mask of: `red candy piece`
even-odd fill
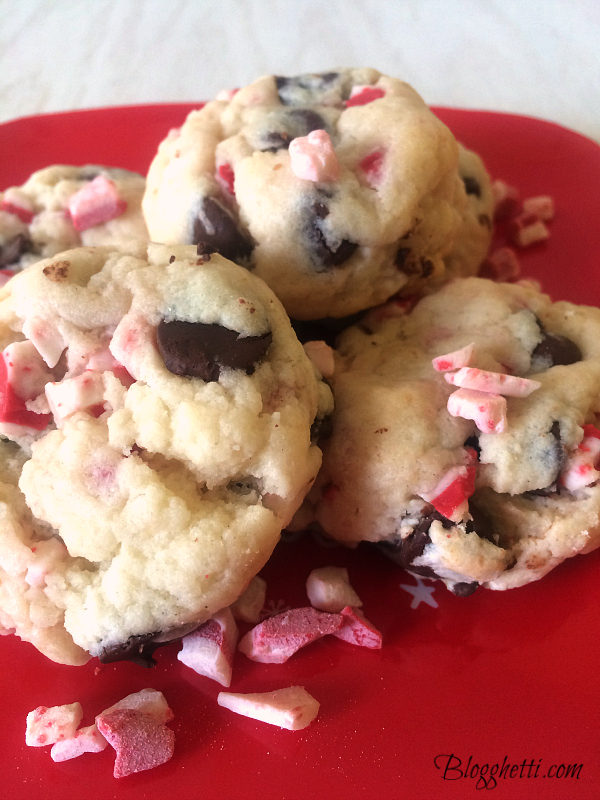
[[[114,182],[100,175],[69,198],[68,205],[68,210],[74,226],[77,231],[83,231],[95,226],[106,222],[121,215],[127,209],[127,203],[120,196]]]
[[[235,177],[234,172],[230,164],[225,163],[218,167],[217,171],[220,181],[230,194],[235,195],[234,186]]]
[[[519,247],[526,247],[538,242],[543,241],[548,238],[550,234],[546,225],[536,214],[524,212],[510,220],[508,231],[508,235],[512,242]]]
[[[476,466],[466,466],[466,474],[460,475],[443,491],[436,497],[430,501],[436,510],[443,516],[450,519],[454,513],[475,491],[475,486]]]
[[[36,430],[42,430],[46,428],[52,418],[52,414],[39,414],[29,410],[26,406],[26,401],[17,395],[8,381],[8,373],[4,357],[0,356],[0,422],[4,422],[23,426]]]
[[[382,170],[384,159],[384,152],[379,150],[366,156],[359,164],[360,169],[364,172],[367,179],[370,184],[374,184],[379,182],[381,178]]]
[[[584,438],[592,437],[600,439],[600,430],[590,423],[583,425]]]
[[[385,92],[383,89],[376,87],[366,86],[349,98],[346,102],[346,107],[358,106],[367,104],[385,96]]]
[[[521,267],[517,255],[511,247],[502,246],[493,251],[483,263],[479,271],[479,277],[486,278],[499,282],[510,282],[518,280],[521,272]]]
[[[29,224],[32,220],[34,215],[31,211],[4,199],[0,204],[0,210],[13,214],[19,218],[24,224]]]
[[[96,719],[96,724],[100,732],[116,751],[116,757],[113,774],[115,778],[121,778],[133,773],[153,768],[168,761],[174,753],[174,733],[152,715],[131,709],[119,709],[99,715]]]
[[[343,615],[322,612],[310,607],[293,609],[266,620],[255,627],[244,636],[239,644],[239,649],[252,660],[263,663],[283,663],[299,649],[324,636],[333,633],[341,628],[344,623]]]
[[[382,645],[382,635],[363,615],[356,607],[347,606],[340,612],[344,622],[343,627],[333,633],[334,636],[352,644],[365,647],[372,649],[381,649]]]

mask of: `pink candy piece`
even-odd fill
[[[307,356],[319,371],[324,378],[332,378],[335,368],[334,352],[332,348],[323,341],[317,340],[305,342],[303,347]]]
[[[73,737],[57,742],[52,746],[51,753],[51,758],[56,762],[60,762],[72,759],[88,752],[94,753],[103,751],[108,745],[108,742],[99,732],[96,725],[78,729],[75,733]]]
[[[263,663],[283,663],[299,649],[328,634],[332,633],[342,627],[343,620],[340,614],[332,614],[318,611],[309,607],[293,609],[268,619],[256,626],[241,639],[238,648],[252,660]]]
[[[510,247],[504,246],[496,249],[485,259],[479,271],[479,277],[486,278],[499,282],[505,282],[516,281],[519,277],[521,273],[521,266],[516,252]]]
[[[600,477],[600,473],[596,468],[600,452],[600,432],[594,428],[592,435],[586,435],[573,454],[568,457],[558,482],[570,491],[575,491],[596,482]],[[584,426],[584,430],[594,426]]]
[[[98,405],[103,405],[105,388],[102,373],[85,370],[81,375],[57,383],[53,382],[46,384],[45,391],[49,405],[55,420],[58,425],[68,417],[79,411],[91,411]]]
[[[246,589],[234,603],[230,607],[234,619],[237,620],[252,623],[258,623],[260,620],[260,614],[265,604],[266,591],[267,583],[259,576],[254,576]]]
[[[347,108],[355,106],[365,105],[385,96],[385,91],[378,87],[367,85],[357,85],[352,88],[350,97],[346,102],[346,106]]]
[[[342,567],[328,566],[312,570],[306,581],[306,591],[312,606],[320,610],[332,613],[340,613],[345,607],[354,606],[361,606],[362,602],[350,583],[347,569]]]
[[[0,358],[0,422],[17,425],[34,430],[44,430],[52,419],[50,414],[39,414],[28,409],[26,405],[26,399],[17,395],[9,379],[10,369],[5,358],[3,354]]]
[[[359,164],[359,167],[362,171],[368,184],[375,187],[380,181],[382,176],[384,160],[384,152],[380,150],[377,150],[363,158]]]
[[[115,778],[121,778],[133,773],[150,769],[166,762],[172,757],[174,750],[174,733],[153,716],[133,709],[118,709],[99,715],[96,719],[96,724],[100,732],[116,751],[116,757],[113,774]]]
[[[523,212],[523,213],[515,217],[509,222],[508,235],[512,242],[519,247],[523,248],[545,240],[550,236],[550,232],[545,224],[536,214]]]
[[[372,649],[381,649],[382,645],[382,633],[372,625],[356,607],[347,606],[340,612],[345,623],[339,630],[334,632],[333,635],[351,644]]]
[[[234,187],[235,177],[233,169],[230,164],[226,163],[219,166],[217,170],[217,180],[222,187],[231,195],[235,195]]]
[[[77,231],[83,231],[95,226],[106,222],[121,215],[128,208],[125,200],[121,198],[115,183],[104,176],[100,175],[70,197],[66,204],[74,226]]]
[[[220,692],[217,699],[219,705],[244,716],[290,730],[298,730],[306,727],[318,716],[319,704],[303,687],[294,686],[265,693],[242,694],[238,693]]]
[[[60,539],[53,537],[52,538],[38,542],[32,550],[34,557],[33,563],[31,563],[27,570],[25,581],[31,586],[42,588],[46,585],[46,577],[68,554],[67,548]]]
[[[33,344],[40,354],[47,365],[51,368],[55,367],[66,347],[66,343],[61,333],[52,321],[39,317],[27,317],[23,324],[23,333]]]
[[[501,180],[494,180],[491,185],[492,194],[494,203],[494,216],[496,220],[506,219],[516,214],[520,210],[519,195],[519,191],[514,187]]]
[[[467,367],[462,367],[455,372],[447,373],[444,377],[447,382],[465,389],[471,389],[487,393],[515,397],[526,397],[541,386],[540,382],[507,374]]]
[[[500,395],[469,389],[459,389],[451,394],[448,399],[447,409],[451,416],[460,417],[474,421],[478,429],[484,433],[500,433],[504,431],[506,424],[506,399]]]
[[[340,165],[334,150],[329,134],[323,130],[314,130],[305,137],[297,137],[290,142],[289,149],[291,168],[295,175],[299,178],[316,182],[329,182],[337,180],[340,175]]]
[[[460,349],[447,354],[436,357],[432,361],[434,369],[439,372],[444,372],[468,366],[473,356],[474,342]]]
[[[441,515],[455,522],[461,521],[468,514],[468,498],[473,494],[475,487],[476,466],[472,465],[456,466],[451,468],[438,483],[434,490],[430,493],[421,495],[426,501],[431,503]]]
[[[549,221],[553,219],[555,211],[553,197],[546,195],[527,198],[524,200],[522,205],[524,214],[533,214],[543,221]]]
[[[138,692],[130,694],[113,705],[103,711],[102,715],[108,714],[116,710],[129,709],[142,712],[154,717],[158,722],[165,723],[170,721],[175,717],[167,702],[163,694],[159,691],[150,688],[146,688]]]
[[[238,635],[238,629],[230,609],[226,608],[219,612],[193,632],[183,638],[183,647],[177,656],[178,660],[198,673],[214,680],[226,687],[230,686],[232,677],[233,658]]]
[[[73,737],[83,715],[81,704],[77,703],[52,707],[40,706],[27,715],[26,742],[27,746],[44,746]]]
[[[14,342],[7,346],[2,353],[6,367],[8,382],[17,396],[25,400],[32,400],[42,393],[47,382],[51,381],[54,377],[47,367],[34,345],[28,341]]]

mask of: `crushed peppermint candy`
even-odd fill
[[[99,405],[103,405],[105,389],[103,374],[99,372],[85,370],[81,375],[58,382],[51,382],[46,384],[45,393],[57,426],[61,427],[64,420],[79,411],[88,411]]]
[[[600,472],[597,467],[600,456],[600,431],[593,426],[588,425],[584,427],[584,437],[576,449],[566,460],[558,482],[570,491],[576,491],[592,484],[600,479]]]
[[[441,515],[454,522],[460,522],[468,516],[468,499],[474,493],[475,487],[476,466],[472,464],[451,467],[431,492],[421,493],[421,497],[432,505]]]
[[[265,580],[258,575],[253,577],[245,591],[240,596],[230,607],[234,619],[240,621],[251,623],[258,623],[261,618],[261,612],[265,604],[266,591],[267,585]]]
[[[470,343],[464,347],[450,353],[439,356],[432,359],[432,363],[435,370],[439,372],[446,372],[468,366],[471,362],[473,355],[474,347],[474,343]]]
[[[332,348],[323,341],[319,340],[312,340],[305,343],[303,346],[305,353],[324,378],[330,378],[333,376],[335,369],[334,352]]]
[[[507,403],[504,397],[498,394],[472,389],[461,388],[452,393],[448,398],[447,409],[451,416],[472,420],[480,431],[484,433],[500,433],[504,431],[506,426],[506,411]]]
[[[534,213],[528,212],[524,212],[511,219],[508,228],[508,235],[513,244],[521,248],[527,247],[533,244],[541,242],[549,238],[550,233],[545,223]]]
[[[497,179],[491,182],[491,189],[494,206],[494,216],[496,220],[506,219],[518,213],[520,209],[519,192],[517,188],[508,184],[501,180]]]
[[[244,694],[238,693],[220,692],[217,699],[219,705],[241,715],[290,730],[299,730],[308,726],[318,714],[319,704],[303,687],[293,686],[269,692]]]
[[[344,622],[343,626],[332,634],[334,636],[351,644],[372,649],[381,649],[383,637],[380,631],[367,620],[359,609],[355,606],[347,606],[340,611]]]
[[[3,195],[0,205],[0,210],[14,215],[18,217],[20,221],[27,225],[31,222],[35,214],[35,206],[27,196],[15,186],[6,190]]]
[[[228,163],[222,163],[217,169],[216,178],[218,183],[231,195],[235,196],[235,192],[234,188],[235,178],[234,172],[232,166]]]
[[[100,174],[68,199],[67,206],[71,219],[76,230],[80,232],[104,223],[123,214],[127,208],[127,203],[120,195],[115,182]]]
[[[231,685],[234,652],[238,637],[238,629],[230,608],[225,608],[195,630],[183,638],[183,648],[177,655],[177,659],[199,674],[210,678],[227,687]]]
[[[339,178],[341,169],[329,134],[323,130],[314,130],[304,137],[297,137],[291,141],[289,147],[290,163],[292,171],[298,178],[315,182],[330,182],[335,181]]]
[[[482,264],[478,273],[480,277],[489,279],[499,282],[513,282],[517,280],[521,273],[521,265],[518,257],[514,249],[508,246],[502,246],[497,248],[489,254]]]
[[[550,221],[554,218],[555,212],[553,197],[546,195],[524,198],[522,205],[523,212],[527,214],[533,214],[543,221]]]
[[[115,778],[121,778],[136,772],[144,771],[163,764],[172,757],[174,750],[174,733],[154,716],[135,709],[116,709],[99,715],[96,719],[96,724],[101,734],[116,751],[116,757],[113,774]]]
[[[95,724],[90,726],[78,729],[72,737],[57,742],[52,746],[50,754],[53,761],[60,762],[75,758],[85,753],[94,753],[103,751],[108,745],[107,741],[102,735]]]
[[[385,90],[379,87],[368,85],[356,85],[352,88],[349,99],[346,102],[346,108],[365,105],[370,103],[385,96]]]
[[[26,728],[26,745],[37,747],[48,745],[73,737],[83,716],[83,712],[80,703],[75,703],[50,707],[40,706],[27,715]]]
[[[462,367],[455,372],[451,372],[444,375],[445,380],[449,383],[465,389],[471,389],[487,393],[515,397],[526,397],[534,391],[540,388],[542,384],[537,381],[507,374],[467,367]]]
[[[359,164],[359,168],[364,175],[364,178],[368,185],[374,187],[380,183],[383,174],[384,152],[380,150],[376,150],[362,159]]]
[[[350,583],[348,572],[347,568],[332,566],[325,566],[311,571],[306,582],[306,591],[312,606],[320,610],[333,613],[340,612],[346,607],[351,606],[357,607],[362,606],[362,602]]]

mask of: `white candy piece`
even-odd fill
[[[159,722],[164,723],[168,722],[173,719],[174,715],[162,693],[151,688],[147,688],[138,692],[130,694],[100,713],[107,714],[113,711],[123,709],[130,709],[142,712],[150,715],[156,718]]]
[[[226,687],[231,686],[233,659],[238,637],[238,629],[230,608],[224,608],[195,631],[183,638],[183,648],[177,655],[178,660],[198,673],[214,680]]]
[[[315,569],[309,574],[306,583],[307,594],[312,606],[320,610],[334,613],[338,613],[348,606],[358,607],[362,606],[362,602],[350,583],[347,568],[328,566]]]
[[[289,150],[291,169],[298,178],[315,182],[329,182],[337,180],[340,175],[340,165],[334,150],[329,134],[323,130],[314,130],[305,137],[297,137],[290,142]]]
[[[540,382],[516,376],[468,367],[463,367],[452,373],[445,374],[445,380],[449,383],[467,389],[471,389],[492,394],[499,394],[504,396],[525,397],[542,386]]]
[[[218,694],[217,701],[219,705],[247,717],[281,727],[290,730],[299,730],[308,726],[318,714],[319,704],[303,687],[295,686],[269,692],[248,694],[222,692]]]
[[[267,585],[265,580],[258,576],[254,576],[246,589],[234,603],[229,607],[235,620],[253,623],[258,623],[260,620],[260,613],[265,604],[266,590]]]
[[[83,712],[80,703],[76,703],[51,707],[40,706],[27,715],[26,737],[26,745],[38,747],[52,744],[73,737],[82,718]]]
[[[484,433],[500,433],[504,431],[506,424],[506,399],[500,395],[469,389],[458,389],[448,397],[447,409],[451,416],[460,417],[474,421],[478,429]]]
[[[436,357],[432,361],[434,369],[439,372],[445,372],[469,366],[473,355],[474,343],[471,343],[460,349],[447,354]]]
[[[8,383],[18,397],[27,400],[32,400],[42,393],[47,382],[52,381],[54,377],[47,367],[39,352],[31,341],[22,341],[13,343],[7,346],[2,353],[6,366]]]
[[[50,754],[53,761],[60,762],[72,759],[88,752],[94,753],[103,751],[109,744],[98,730],[96,724],[87,727],[78,729],[73,737],[57,742],[52,746]]]
[[[333,376],[335,365],[333,349],[323,341],[317,340],[306,342],[303,347],[307,356],[323,377],[330,378]]]
[[[56,366],[67,344],[55,324],[49,320],[39,317],[28,317],[23,324],[23,333],[33,344],[48,366],[52,368]]]
[[[46,396],[57,426],[61,428],[61,423],[68,417],[79,411],[88,409],[103,402],[105,389],[102,373],[90,371],[86,371],[77,377],[66,379],[58,383],[48,383],[45,387]]]

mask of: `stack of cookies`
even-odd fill
[[[284,527],[315,527],[341,543],[373,542],[411,573],[443,581],[455,594],[519,586],[542,576],[564,558],[600,545],[600,492],[595,461],[600,449],[600,310],[552,302],[529,282],[499,282],[477,276],[491,244],[494,203],[490,181],[480,157],[461,146],[409,85],[368,68],[289,78],[270,76],[206,103],[160,144],[145,181],[141,176],[100,167],[50,167],[0,195],[0,260],[6,283],[0,291],[0,450],[0,624],[60,663],[149,657],[159,644],[181,637],[236,600],[267,561]]]

